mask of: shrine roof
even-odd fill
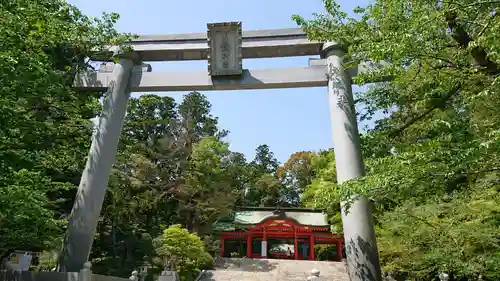
[[[318,210],[301,208],[279,208],[281,209],[262,207],[256,207],[250,208],[246,207],[244,208],[240,208],[235,212],[233,223],[237,225],[254,225],[262,223],[267,220],[273,218],[287,220],[285,219],[290,219],[301,225],[308,226],[329,226],[326,214]]]

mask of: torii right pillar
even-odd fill
[[[341,183],[364,176],[364,165],[360,145],[360,141],[351,85],[351,79],[344,70],[343,63],[344,50],[337,43],[325,43],[322,54],[326,59],[328,80],[328,92],[337,176],[337,183]],[[351,281],[382,281],[381,272],[372,215],[372,203],[366,196],[356,196],[353,203],[348,210],[344,210],[344,203],[341,204],[346,257],[349,277]]]

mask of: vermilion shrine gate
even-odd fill
[[[226,230],[221,232],[221,250],[220,255],[223,257],[229,257],[235,251],[235,247],[228,247],[231,242],[235,242],[246,247],[246,252],[245,256],[248,258],[271,258],[305,260],[315,260],[315,251],[314,246],[317,244],[327,244],[336,246],[336,250],[335,261],[342,261],[342,246],[343,238],[330,232],[330,226],[328,223],[326,215],[319,211],[309,209],[287,208],[274,209],[270,208],[243,208],[236,212],[232,225],[233,230]],[[275,240],[293,241],[290,249],[286,247],[272,247],[277,245],[272,245],[268,242]],[[290,254],[286,251],[290,250]]]

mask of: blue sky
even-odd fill
[[[329,116],[327,91],[326,87],[313,88],[203,92],[212,104],[212,113],[219,118],[220,127],[231,131],[228,140],[232,150],[244,153],[248,159],[254,158],[254,149],[261,144],[268,144],[280,162],[286,161],[291,154],[297,151],[327,149],[333,147]],[[324,9],[321,0],[262,0],[242,1],[216,0],[202,1],[198,0],[184,1],[154,0],[69,0],[68,2],[79,7],[86,15],[98,16],[103,12],[118,12],[121,17],[117,25],[119,31],[140,34],[161,34],[205,32],[207,22],[242,21],[243,30],[284,28],[297,27],[291,19],[291,14],[298,14],[310,19],[313,13],[323,13]],[[279,68],[308,65],[308,57],[288,58],[260,59],[244,60],[243,64],[244,68]],[[198,70],[206,69],[207,61],[185,61],[178,62],[152,63],[153,71]],[[365,6],[369,0],[340,0],[341,8],[349,13],[357,6]],[[158,95],[169,95],[180,100],[185,92],[157,93]],[[354,91],[360,90],[355,86]]]

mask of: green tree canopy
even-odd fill
[[[205,250],[205,246],[202,240],[195,234],[191,233],[180,225],[172,225],[163,231],[163,233],[159,238],[155,240],[155,248],[158,256],[162,258],[165,266],[169,266],[171,270],[176,270],[179,274],[182,281],[193,281],[201,270],[210,267],[212,263],[212,258],[209,253]]]
[[[355,17],[348,17],[333,0],[324,0],[327,14],[317,15],[310,21],[294,15],[298,24],[305,29],[311,39],[339,42],[346,49],[347,68],[362,61],[385,62],[380,69],[357,76],[354,81],[359,84],[382,81],[390,77],[390,81],[372,84],[367,92],[357,94],[357,102],[365,108],[359,115],[361,120],[373,118],[375,113],[385,112],[387,117],[375,122],[374,128],[362,136],[362,144],[368,173],[366,177],[338,186],[333,178],[322,176],[312,184],[316,204],[325,208],[354,193],[366,194],[377,203],[375,213],[380,254],[386,268],[418,280],[434,279],[441,270],[451,273],[454,280],[469,280],[482,275],[483,279],[498,280],[500,272],[496,266],[500,255],[498,210],[500,182],[500,133],[500,120],[496,112],[500,102],[500,43],[499,1],[414,1],[378,0],[367,6],[355,10]]]
[[[131,98],[119,148],[117,159],[113,169],[91,257],[94,262],[93,270],[98,273],[125,277],[130,273],[126,268],[140,267],[144,262],[153,263],[155,255],[152,238],[162,234],[161,225],[170,225],[179,224],[193,233],[197,234],[211,251],[217,251],[216,239],[213,235],[212,225],[217,221],[231,215],[234,206],[245,205],[251,197],[258,205],[265,200],[267,193],[263,192],[252,198],[246,190],[250,187],[261,190],[267,188],[266,181],[260,179],[265,176],[271,178],[271,183],[281,184],[273,175],[256,173],[258,165],[247,161],[241,153],[230,151],[228,143],[222,140],[227,132],[219,128],[216,117],[211,115],[210,104],[205,96],[195,91],[186,95],[180,103],[176,103],[171,97],[161,97],[153,95],[142,95],[138,98]],[[277,167],[277,162],[268,149],[259,159],[272,159],[270,167]]]
[[[14,249],[40,250],[54,245],[54,241],[61,234],[65,216],[69,213],[88,149],[92,128],[90,120],[97,114],[99,93],[77,93],[71,88],[75,75],[89,67],[88,57],[92,53],[101,52],[107,44],[120,44],[130,37],[119,33],[112,27],[118,18],[117,14],[105,14],[100,18],[88,18],[75,7],[61,0],[19,1],[0,1],[0,115],[0,229],[2,240],[0,244],[0,258]]]

